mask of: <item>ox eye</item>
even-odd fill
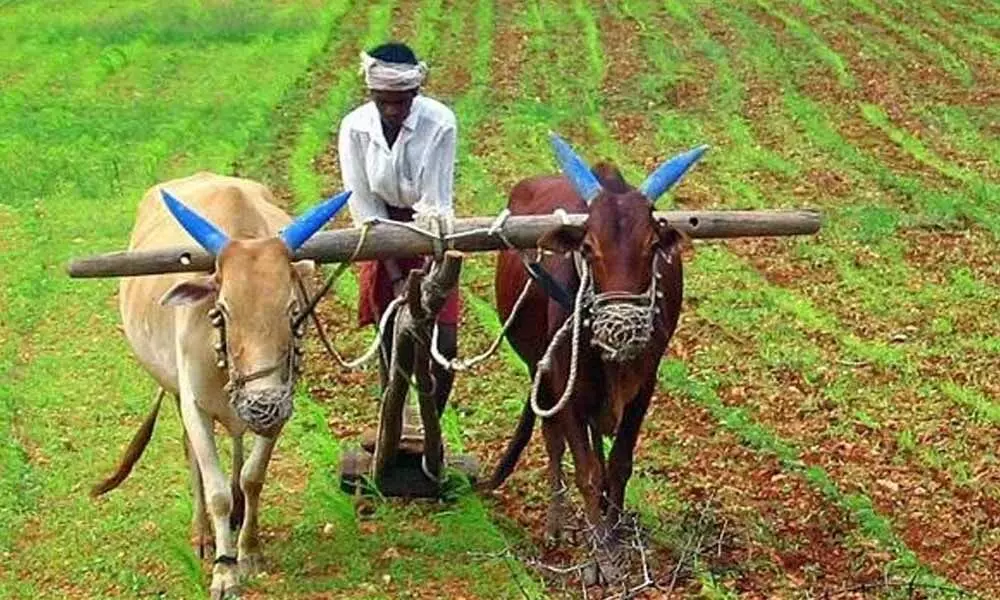
[[[582,242],[580,247],[580,251],[584,256],[588,257],[594,255],[594,249],[592,245],[589,241]]]

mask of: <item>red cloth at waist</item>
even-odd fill
[[[383,261],[360,261],[359,287],[358,326],[365,326],[377,323],[393,298],[391,277]],[[461,302],[457,286],[448,296],[442,309],[439,313],[437,321],[445,325],[456,325],[461,311]],[[401,275],[405,278],[412,269],[422,269],[425,263],[425,258],[396,259]],[[388,206],[387,218],[398,221],[413,221],[413,209]]]

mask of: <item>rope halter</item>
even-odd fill
[[[217,333],[217,338],[214,347],[218,368],[227,369],[229,380],[224,389],[229,393],[230,404],[238,416],[254,433],[266,437],[273,437],[291,416],[293,411],[292,395],[296,380],[303,367],[303,354],[302,339],[305,333],[304,326],[298,325],[299,309],[294,309],[290,317],[290,325],[292,329],[292,348],[287,354],[285,362],[272,365],[247,374],[238,372],[229,356],[224,313],[216,306],[208,311],[208,315]],[[274,389],[246,391],[246,384],[261,379],[284,369],[284,381],[280,387]]]
[[[663,294],[657,289],[661,275],[658,268],[662,253],[658,249],[654,254],[652,262],[652,275],[647,290],[640,294],[617,292],[593,293],[593,279],[585,300],[588,306],[589,318],[584,324],[591,330],[591,345],[600,349],[604,360],[615,362],[627,362],[639,356],[651,342],[658,310],[657,301]]]

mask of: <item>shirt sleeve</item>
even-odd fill
[[[387,213],[384,202],[373,194],[369,184],[365,167],[365,147],[347,124],[342,124],[338,135],[338,151],[341,168],[341,174],[345,188],[352,191],[348,204],[354,226],[360,226],[363,222],[372,217],[386,217]]]
[[[447,217],[454,217],[453,197],[454,171],[456,156],[456,127],[448,126],[440,130],[428,154],[424,172],[424,180],[421,187],[421,196],[418,202],[414,207],[415,212],[425,212],[430,209],[435,209],[440,216]]]

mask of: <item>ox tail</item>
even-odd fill
[[[138,430],[134,435],[120,461],[117,469],[113,475],[93,487],[90,493],[91,497],[98,497],[118,487],[130,474],[134,466],[142,455],[152,436],[162,401],[166,393],[164,389],[160,387],[153,407]]]
[[[485,486],[486,490],[493,490],[502,485],[512,472],[517,463],[522,452],[530,440],[534,428],[535,414],[531,406],[530,399],[525,404],[514,435],[497,465],[492,476]]]

